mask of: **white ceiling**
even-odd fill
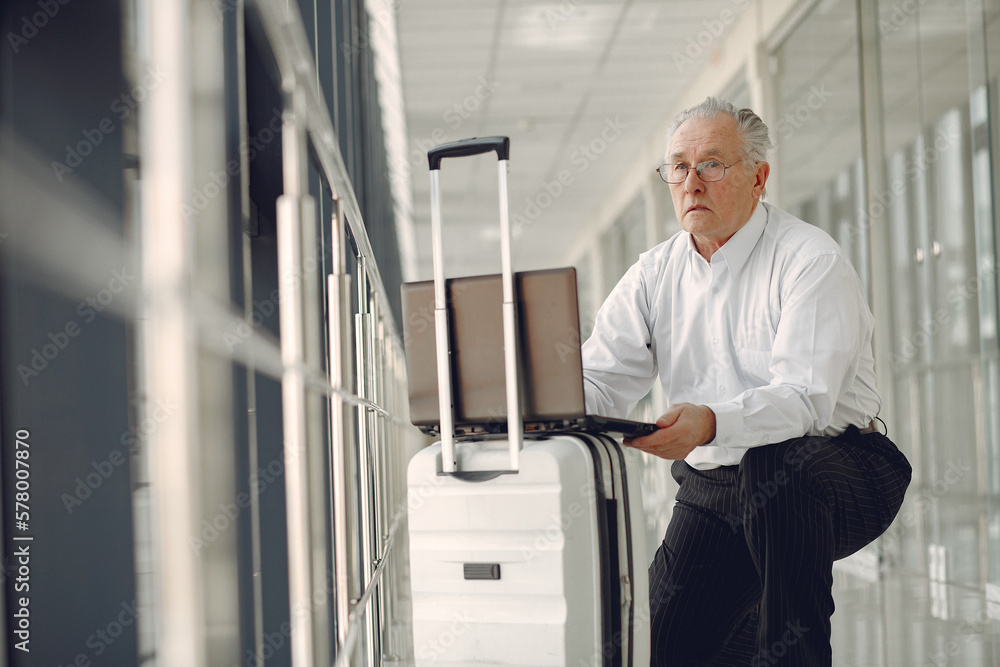
[[[431,277],[428,172],[425,151],[434,144],[477,136],[504,135],[511,137],[509,200],[512,219],[524,223],[513,244],[516,270],[557,266],[568,262],[567,251],[626,168],[651,135],[675,111],[682,92],[716,53],[724,36],[746,2],[720,0],[400,0],[397,23],[409,148],[419,279]],[[443,161],[441,175],[447,276],[499,272],[496,155]]]

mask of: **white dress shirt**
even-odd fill
[[[626,418],[659,376],[669,405],[686,402],[708,406],[716,414],[716,438],[694,449],[685,460],[696,469],[738,464],[747,449],[805,435],[837,435],[850,425],[865,426],[878,414],[881,402],[876,388],[872,345],[873,319],[856,272],[838,244],[822,230],[761,201],[746,224],[706,261],[696,250],[690,234],[684,230],[643,254],[622,278],[598,312],[593,333],[582,348],[587,413]]]

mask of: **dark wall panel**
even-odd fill
[[[129,328],[123,320],[76,297],[69,298],[33,283],[34,266],[18,254],[17,223],[6,217],[0,283],[0,465],[3,469],[3,504],[7,645],[11,665],[128,665],[137,663],[136,602],[131,505],[130,445],[136,441],[129,418]],[[53,168],[36,183],[48,198],[70,198],[68,184],[79,185],[97,194],[116,215],[99,222],[116,236],[123,237],[122,136],[127,125],[134,121],[133,92],[122,77],[120,2],[104,0],[82,3],[11,0],[3,4],[0,56],[0,120]],[[121,245],[107,266],[95,266],[85,252],[72,258],[93,275],[107,275],[106,287],[88,296],[99,306],[127,303],[137,285]],[[28,452],[30,490],[26,525],[14,523],[16,451]],[[13,616],[21,607],[22,596],[28,599],[27,635],[11,635]],[[27,447],[16,445],[16,433],[28,433]],[[26,652],[15,647],[27,637]],[[14,556],[27,545],[28,557]]]

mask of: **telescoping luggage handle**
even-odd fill
[[[522,445],[523,429],[520,409],[516,314],[511,249],[511,235],[508,206],[507,170],[509,155],[509,137],[494,136],[468,139],[439,145],[429,150],[432,244],[435,303],[435,333],[439,398],[440,426],[442,441],[442,473],[455,474],[453,396],[447,304],[443,262],[443,247],[439,181],[441,160],[448,157],[462,157],[496,151],[498,159],[498,169],[503,302],[502,306],[508,430],[510,457],[510,472],[517,472],[519,468],[519,453]]]

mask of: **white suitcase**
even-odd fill
[[[506,187],[507,138],[495,137],[446,144],[429,150],[435,263],[435,314],[442,441],[414,456],[408,468],[410,569],[413,611],[414,653],[417,665],[560,665],[578,667],[645,667],[649,664],[648,583],[638,474],[629,475],[628,454],[610,436],[592,433],[556,433],[524,440],[519,410],[518,359]],[[504,334],[507,375],[507,434],[455,438],[448,325],[441,257],[438,173],[441,159],[495,151],[499,157],[504,295]]]
[[[648,588],[638,475],[629,475],[623,450],[610,437],[591,434],[558,434],[547,439],[526,441],[517,474],[441,475],[441,444],[423,450],[412,459],[408,470],[410,559],[416,665],[486,665],[645,666],[649,665]],[[462,471],[507,469],[508,463],[507,439],[456,443],[457,463]]]

